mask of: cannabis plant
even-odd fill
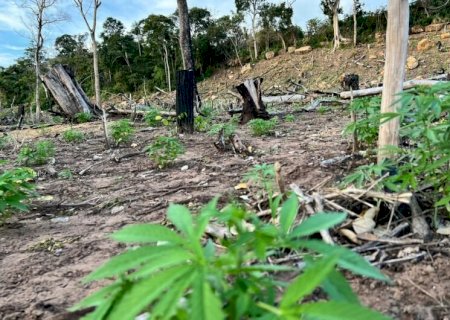
[[[209,319],[213,320],[230,319],[299,319],[374,320],[389,319],[362,306],[341,272],[343,268],[357,274],[381,280],[388,279],[358,254],[343,247],[329,245],[317,240],[308,239],[311,235],[339,224],[345,220],[345,214],[333,213],[319,213],[305,220],[298,227],[293,223],[297,220],[298,200],[294,194],[285,202],[280,211],[279,226],[261,221],[256,214],[236,205],[228,205],[219,212],[216,198],[194,216],[185,206],[171,204],[168,209],[167,217],[174,229],[155,224],[130,225],[111,235],[116,241],[129,245],[127,251],[111,259],[86,277],[85,282],[114,280],[76,305],[72,310],[95,308],[85,319],[103,319],[132,320],[139,316],[146,319]],[[304,257],[305,267],[272,264],[282,252],[293,251]],[[234,232],[215,243],[207,235],[207,226],[212,223]],[[319,288],[327,295],[327,300],[314,301],[310,296]],[[284,280],[294,276],[291,281]]]

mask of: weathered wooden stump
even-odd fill
[[[240,123],[244,124],[253,119],[257,118],[266,119],[271,119],[262,100],[261,89],[261,85],[263,81],[263,78],[259,78],[257,79],[249,79],[237,86],[236,88],[239,93],[242,97],[243,101],[243,108]]]
[[[194,106],[195,78],[194,71],[190,70],[181,70],[177,71],[176,82],[176,111],[178,131],[181,133],[185,133],[192,134],[194,131]]]
[[[89,114],[94,109],[88,98],[81,87],[75,79],[73,72],[69,66],[58,64],[51,68],[49,72],[41,77],[43,82],[50,92],[66,116],[73,118],[75,114],[84,112]]]

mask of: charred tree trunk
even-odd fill
[[[75,114],[84,112],[89,114],[93,108],[88,98],[81,87],[76,81],[72,72],[69,67],[58,64],[53,67],[47,74],[42,77],[42,80],[66,116],[73,118]]]
[[[253,119],[257,118],[266,119],[271,119],[262,100],[261,90],[261,86],[263,79],[259,78],[260,79],[249,79],[237,86],[236,88],[239,93],[243,99],[243,109],[241,117],[241,124],[244,124]]]
[[[192,134],[194,131],[194,95],[195,79],[193,70],[181,70],[177,71],[177,75],[176,79],[177,83],[176,98],[176,110],[178,131],[181,133],[185,133]]]

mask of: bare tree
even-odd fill
[[[341,37],[339,27],[339,13],[341,13],[340,2],[340,0],[322,0],[321,5],[322,5],[322,9],[325,15],[329,16],[332,20],[333,30],[334,34],[333,41],[334,44],[333,49],[334,50],[338,49],[340,47],[340,43]]]
[[[74,0],[75,4],[79,11],[88,29],[91,41],[93,54],[94,82],[95,90],[96,104],[102,111],[102,118],[105,141],[106,147],[110,149],[110,146],[107,129],[107,125],[106,112],[102,105],[101,97],[100,92],[100,82],[98,58],[98,51],[96,39],[97,15],[98,9],[101,4],[101,0],[91,0],[87,3],[85,3],[89,1],[79,0]],[[88,17],[91,13],[89,12],[92,11],[92,23],[88,22]]]
[[[35,104],[36,108],[35,115],[36,124],[40,122],[41,107],[40,98],[40,92],[39,88],[41,83],[41,61],[44,45],[44,28],[48,25],[62,20],[63,16],[49,14],[49,9],[56,4],[57,0],[24,0],[18,3],[20,7],[25,9],[28,13],[27,21],[24,22],[30,33],[33,47],[33,51],[35,78]]]
[[[250,14],[252,27],[252,34],[255,59],[259,58],[258,57],[258,47],[256,35],[257,21],[258,17],[260,14],[262,6],[265,2],[265,0],[235,0],[235,4],[238,12],[247,12]]]
[[[360,0],[353,0],[353,43],[356,48],[357,42],[357,15],[358,13],[361,9],[361,4]]]
[[[384,73],[384,84],[381,107],[381,113],[388,113],[395,112],[399,109],[399,104],[397,95],[403,90],[403,85],[405,74],[405,68],[408,46],[409,20],[409,4],[408,0],[389,0],[388,9],[388,19],[386,39],[386,59]],[[397,117],[380,125],[380,129],[378,145],[378,163],[391,156],[386,150],[386,146],[399,146],[399,139],[400,119]]]
[[[179,19],[179,24],[180,32],[179,30],[180,38],[179,38],[183,62],[183,66],[185,70],[195,70],[194,66],[194,62],[192,50],[192,43],[189,16],[188,8],[186,0],[177,0]]]

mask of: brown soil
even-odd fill
[[[108,160],[111,155],[104,151],[100,123],[94,123],[77,126],[89,135],[88,141],[80,145],[66,144],[59,135],[67,127],[59,126],[43,131],[22,131],[13,133],[19,141],[47,138],[55,142],[57,150],[54,167],[58,172],[68,168],[75,174],[71,181],[48,176],[44,166],[35,168],[39,175],[38,190],[43,199],[34,202],[32,211],[10,218],[0,229],[0,319],[7,319],[64,319],[66,309],[97,288],[98,284],[82,284],[81,279],[111,256],[124,249],[108,238],[108,234],[126,225],[141,222],[165,223],[164,212],[169,202],[183,203],[195,209],[219,193],[224,201],[238,195],[234,188],[248,169],[257,163],[282,162],[287,183],[295,182],[307,190],[330,176],[334,179],[346,172],[351,163],[329,169],[322,168],[319,161],[348,153],[348,143],[340,134],[349,117],[340,110],[336,109],[324,114],[304,113],[298,116],[296,124],[285,123],[279,126],[276,137],[253,138],[246,128],[240,128],[238,133],[246,142],[255,147],[257,153],[251,158],[244,159],[231,153],[219,153],[213,146],[214,138],[203,134],[180,137],[187,151],[172,167],[159,171],[144,154],[120,161]],[[394,280],[392,286],[359,278],[352,278],[352,284],[365,304],[399,319],[443,319],[448,312],[450,287],[449,262],[447,258],[438,256],[416,264],[402,264],[400,268],[383,270]],[[131,153],[147,145],[156,136],[164,134],[165,127],[148,132],[139,132],[134,140],[138,146],[114,150],[115,156]],[[83,177],[75,173],[95,164]],[[16,151],[10,150],[5,155],[7,159],[15,159]],[[182,171],[182,166],[188,166],[188,170]],[[418,286],[413,287],[408,278]],[[428,317],[429,312],[436,316]]]

